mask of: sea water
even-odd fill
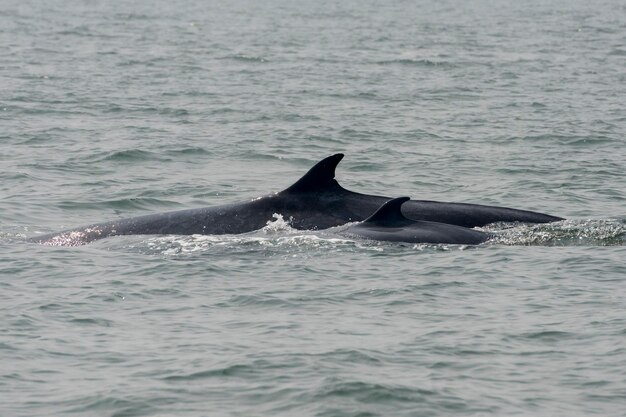
[[[0,1],[0,416],[506,416],[624,416],[626,407],[626,7],[622,1],[282,1]],[[324,156],[345,152],[336,177],[345,188],[364,193],[507,206],[560,215],[568,220],[548,225],[497,224],[486,227],[497,238],[480,247],[387,244],[338,238],[332,231],[297,231],[277,214],[263,230],[236,236],[131,236],[110,238],[80,247],[50,247],[27,243],[24,237],[122,217],[242,201],[286,188]]]

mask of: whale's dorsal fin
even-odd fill
[[[399,226],[408,223],[413,223],[413,221],[407,218],[402,214],[401,209],[402,204],[409,200],[409,197],[400,197],[388,201],[381,206],[377,211],[363,222],[363,224],[367,224],[381,226]]]
[[[313,192],[325,189],[339,184],[334,180],[335,174],[335,168],[342,159],[344,155],[342,153],[338,153],[322,160],[315,165],[302,177],[296,182],[284,191],[297,193],[308,192]]]

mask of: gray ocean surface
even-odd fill
[[[152,1],[0,0],[0,417],[39,416],[626,416],[626,4],[622,1],[315,1]],[[539,211],[568,218],[551,225],[489,225],[497,239],[477,247],[390,244],[342,239],[320,232],[296,231],[278,216],[260,231],[238,236],[131,236],[110,238],[80,247],[51,247],[27,243],[25,237],[123,217],[242,201],[286,188],[323,157],[339,152],[347,154],[337,169],[338,181],[348,189],[365,193],[506,206]]]

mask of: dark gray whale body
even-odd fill
[[[85,244],[95,240],[117,235],[160,234],[237,234],[249,232],[262,228],[272,219],[274,214],[281,214],[294,228],[304,230],[319,230],[365,219],[391,198],[352,192],[341,187],[334,178],[336,165],[343,159],[343,154],[335,154],[319,162],[294,184],[283,191],[244,202],[197,209],[191,209],[141,216],[107,222],[56,233],[32,237],[30,241],[52,245],[72,246]],[[412,200],[402,205],[402,212],[410,219],[440,222],[465,227],[477,227],[496,222],[515,222],[544,223],[562,220],[561,218],[528,211],[497,207],[470,204]]]
[[[487,241],[491,236],[486,233],[460,226],[437,222],[412,220],[405,217],[401,212],[401,208],[405,202],[409,201],[409,197],[400,197],[389,201],[384,204],[369,218],[339,233],[347,237],[356,237],[380,241],[402,242],[409,243],[454,244],[476,245]]]

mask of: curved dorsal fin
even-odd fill
[[[383,226],[393,226],[407,223],[408,222],[413,223],[413,221],[407,218],[402,214],[401,209],[402,204],[409,200],[409,197],[400,197],[388,201],[381,206],[377,211],[363,222],[365,224],[373,224]]]
[[[296,182],[284,191],[289,192],[312,192],[321,190],[333,185],[337,185],[337,183],[334,179],[335,175],[335,168],[342,159],[344,155],[342,153],[338,153],[322,160],[315,165],[302,177]]]

